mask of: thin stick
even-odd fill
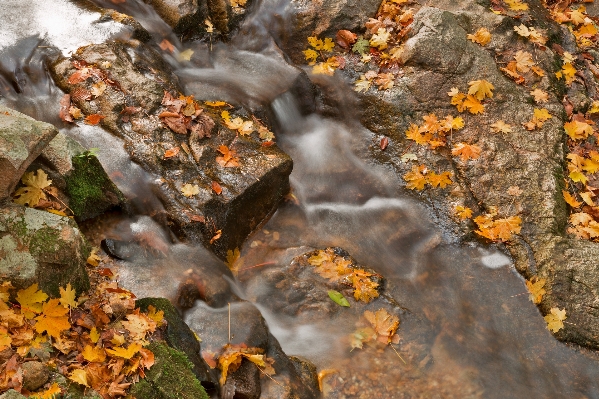
[[[261,372],[275,383],[280,386],[283,387],[283,385],[275,380],[268,374],[264,371],[258,366],[256,365],[257,367],[260,371]]]
[[[525,292],[517,294],[510,296],[510,298],[511,298],[523,295],[530,294],[529,292]]]
[[[391,347],[397,355],[402,361],[403,363],[407,365],[406,361],[405,361],[393,346],[393,345],[390,344]]]
[[[229,344],[231,341],[231,316],[230,307],[230,303],[228,303],[228,338]]]
[[[271,262],[267,262],[255,265],[240,269],[239,271],[249,270],[250,269],[258,267],[268,265],[275,264],[277,263],[273,261]]]

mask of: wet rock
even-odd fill
[[[207,389],[211,389],[216,385],[218,380],[213,374],[201,356],[201,346],[194,333],[185,323],[173,305],[167,299],[161,298],[144,298],[136,301],[136,306],[145,312],[150,305],[155,307],[157,311],[163,311],[167,322],[165,339],[167,344],[171,347],[184,353],[193,365],[193,371],[195,376],[201,381],[203,386]]]
[[[474,239],[472,226],[452,219],[452,210],[457,204],[471,207],[476,215],[498,209],[502,218],[518,214],[523,220],[521,234],[510,242],[508,249],[514,258],[516,268],[527,278],[534,276],[547,279],[550,288],[540,307],[545,314],[552,307],[565,308],[572,322],[556,335],[561,339],[599,348],[597,314],[588,304],[596,302],[591,287],[599,283],[599,273],[592,265],[597,253],[596,244],[566,238],[567,209],[561,194],[563,182],[564,140],[563,126],[565,114],[561,100],[565,91],[563,84],[551,78],[561,64],[554,61],[558,55],[551,48],[535,49],[533,45],[516,37],[512,26],[521,23],[508,17],[496,15],[472,1],[431,1],[416,13],[401,58],[403,65],[392,89],[379,91],[374,87],[358,95],[363,124],[373,132],[372,155],[379,163],[391,165],[397,170],[399,182],[416,162],[401,162],[400,157],[408,151],[416,154],[419,164],[425,164],[429,169],[452,171],[456,184],[444,190],[424,190],[418,197],[433,205],[442,225],[455,226],[454,233]],[[447,115],[464,117],[465,128],[452,134],[453,143],[462,142],[482,147],[481,157],[475,161],[462,162],[445,150],[430,151],[405,138],[405,132],[411,123],[421,124],[423,116],[431,112],[442,118]],[[536,78],[535,86],[550,93],[548,102],[541,105],[534,104],[528,88],[517,85],[500,71],[495,58],[520,50],[534,53],[537,64],[546,72],[545,76]],[[494,97],[487,103],[483,114],[476,116],[459,112],[450,103],[448,93],[453,86],[463,91],[468,88],[468,82],[485,78],[495,86]],[[551,40],[569,40],[537,1],[530,1],[531,10],[537,24]],[[533,108],[547,108],[553,117],[532,134],[521,126],[532,118]],[[482,47],[467,40],[466,35],[483,26],[491,31],[492,39],[488,46]],[[370,68],[349,55],[344,74],[354,80]],[[513,126],[512,132],[504,135],[488,133],[490,124],[502,119]],[[381,137],[388,137],[391,144],[383,153],[378,146]],[[516,196],[508,194],[509,187],[518,187],[523,192]]]
[[[39,156],[43,149],[52,139],[58,132],[55,127],[47,123],[37,121],[32,118],[0,105],[0,169],[2,172],[0,176],[0,200],[7,198],[13,191],[26,170],[33,160]]]
[[[292,362],[282,350],[277,340],[270,334],[264,319],[257,308],[248,302],[236,302],[230,304],[230,332],[231,336],[229,341],[229,322],[228,307],[217,309],[209,307],[202,303],[187,312],[185,316],[185,322],[202,338],[203,350],[218,353],[227,343],[240,344],[262,349],[267,357],[273,359],[276,373],[271,379],[261,377],[262,373],[255,373],[256,366],[251,363],[239,374],[234,373],[228,377],[223,392],[232,395],[237,392],[229,392],[234,387],[239,387],[240,392],[248,396],[262,393],[263,397],[292,398],[313,398],[317,397],[305,384]],[[254,387],[253,394],[248,387]]]
[[[381,3],[381,0],[343,0],[339,1],[327,0],[316,2],[309,0],[294,0],[290,3],[294,9],[293,21],[281,35],[281,46],[290,56],[294,62],[301,64],[305,63],[305,59],[301,51],[307,49],[307,36],[325,36],[334,38],[338,30],[345,29],[354,32],[361,32],[366,21],[376,13]]]
[[[227,38],[229,33],[237,28],[247,13],[253,1],[248,1],[244,6],[238,5],[238,2],[233,2],[226,0],[144,0],[148,3],[151,4],[158,14],[167,24],[171,26],[176,33],[184,35],[188,38],[199,38],[208,37],[208,35],[220,34]],[[213,32],[208,32],[208,26],[205,21],[210,21],[215,31]]]
[[[259,399],[261,395],[260,376],[260,371],[253,363],[246,359],[243,359],[239,368],[227,376],[227,380],[225,384],[222,388],[222,392],[221,397],[224,399],[234,398],[245,399]]]
[[[142,44],[109,42],[80,48],[71,59],[62,59],[52,66],[54,77],[60,87],[73,95],[73,102],[87,114],[99,114],[104,116],[100,124],[125,140],[125,146],[132,159],[148,171],[161,176],[156,190],[163,202],[173,230],[181,237],[196,242],[202,242],[221,258],[225,259],[227,251],[239,247],[251,231],[274,210],[289,187],[288,176],[292,168],[292,160],[275,145],[263,147],[258,138],[241,136],[223,126],[219,111],[204,109],[202,118],[208,122],[209,137],[176,133],[165,126],[157,116],[164,110],[161,104],[165,91],[177,93],[176,77],[170,72],[158,54]],[[76,95],[82,91],[89,91],[96,78],[89,78],[76,84],[68,81],[82,65],[93,65],[96,74],[110,83],[102,95],[90,100],[88,96]],[[235,151],[239,160],[239,167],[224,167],[217,164],[216,158],[221,155],[219,148],[224,145]],[[197,185],[199,193],[186,197],[181,193],[183,184]],[[164,157],[166,150],[175,148],[181,149],[176,156]],[[214,181],[220,185],[222,191],[219,195],[212,189]],[[103,66],[104,60],[111,63],[110,69]]]
[[[307,388],[313,393],[314,397],[318,397],[319,390],[318,377],[318,371],[316,366],[309,361],[303,358],[296,356],[291,356],[289,357],[293,364],[297,372]]]
[[[49,372],[48,367],[44,364],[40,362],[36,361],[30,361],[22,364],[21,367],[23,374],[23,388],[24,388],[30,391],[34,391],[44,385],[48,380],[49,376]]]
[[[132,243],[118,240],[110,239],[105,239],[101,241],[101,246],[104,251],[111,256],[117,259],[122,260],[131,260],[135,258],[139,254],[140,250],[138,246]]]
[[[44,149],[39,159],[32,164],[31,170],[43,169],[50,176],[53,186],[57,187],[64,196],[65,202],[75,217],[79,222],[98,216],[111,209],[125,206],[125,197],[110,179],[95,155],[87,150],[74,140],[60,133]]]
[[[37,282],[42,290],[52,296],[59,296],[59,287],[65,287],[69,283],[79,293],[89,289],[89,282],[85,266],[89,250],[87,243],[72,219],[47,212],[15,205],[8,205],[0,210],[0,279],[5,280],[10,280],[16,288],[22,289]]]
[[[187,358],[184,353],[157,342],[154,342],[147,347],[155,355],[155,363],[146,373],[146,378],[133,385],[130,391],[131,396],[141,399],[208,399],[206,392],[192,371],[193,365]]]

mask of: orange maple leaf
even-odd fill
[[[225,167],[236,167],[240,166],[239,160],[236,156],[236,152],[225,145],[221,145],[218,150],[222,155],[217,157],[216,160],[219,165]]]
[[[50,336],[58,338],[63,330],[68,330],[71,326],[68,316],[67,317],[68,309],[61,305],[59,299],[52,299],[43,304],[42,314],[36,318],[35,330],[39,333],[47,332]]]
[[[457,143],[452,150],[452,155],[461,157],[459,158],[464,162],[470,159],[475,159],[479,158],[482,150],[479,146],[475,145],[471,145],[464,143]]]

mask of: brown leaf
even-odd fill
[[[174,47],[172,43],[166,39],[163,39],[159,45],[160,48],[164,51],[168,51],[171,53],[173,53],[175,48]]]
[[[380,148],[381,150],[385,150],[387,147],[389,143],[389,141],[387,137],[383,137],[380,142]]]
[[[357,35],[348,30],[339,30],[336,35],[336,43],[343,48],[346,49],[350,48],[351,45],[356,42],[357,38]]]
[[[166,150],[164,154],[164,159],[170,158],[175,156],[178,155],[179,151],[180,151],[180,147],[174,147],[174,148]]]
[[[218,230],[212,238],[211,237],[210,244],[212,244],[216,241],[221,238],[222,234],[222,230]]]
[[[92,114],[87,116],[86,116],[84,120],[85,123],[91,125],[96,125],[100,123],[101,119],[102,119],[105,117],[99,114]]]
[[[73,122],[73,119],[69,112],[71,102],[70,98],[71,98],[69,94],[65,94],[61,99],[59,105],[60,103],[59,115],[60,119],[66,122]]]
[[[176,133],[181,134],[187,134],[187,129],[185,121],[185,117],[181,115],[177,115],[177,117],[166,117],[162,119],[165,124],[173,131]]]

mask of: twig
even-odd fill
[[[283,385],[272,378],[269,374],[264,371],[258,366],[257,367],[260,372],[261,372],[279,386],[284,387]]]
[[[402,361],[403,363],[407,365],[406,361],[404,360],[398,352],[393,346],[394,345],[389,344],[394,351],[397,355]]]
[[[228,303],[228,341],[230,344],[231,340],[231,318],[230,303]]]
[[[277,263],[273,261],[269,262],[262,263],[255,265],[240,269],[239,271],[242,271],[250,269],[257,267],[268,265],[275,264]]]

